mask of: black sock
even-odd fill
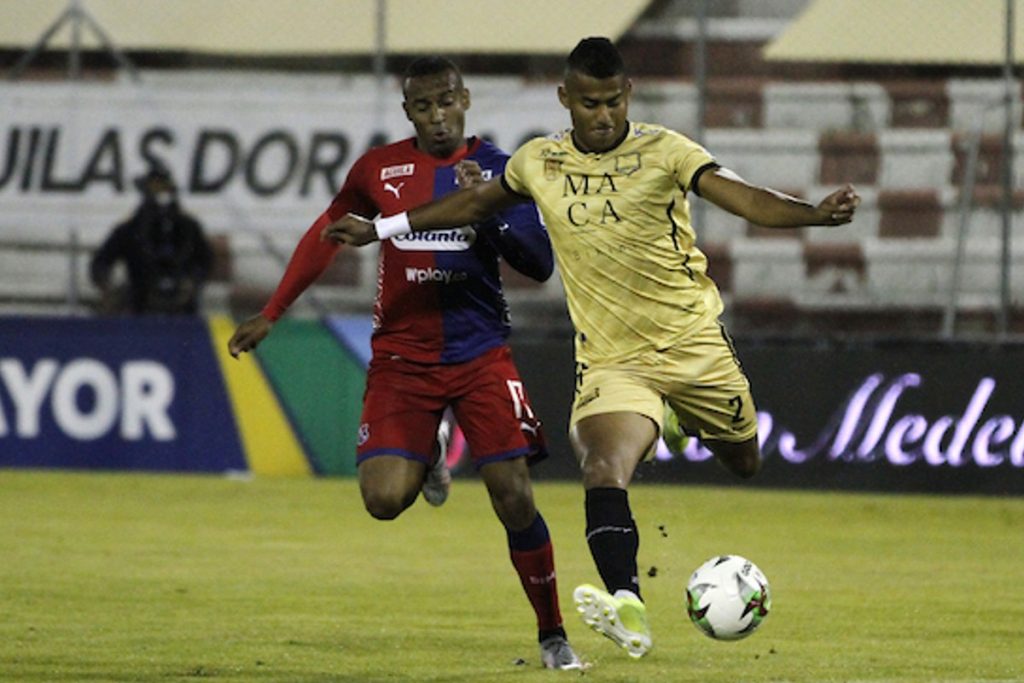
[[[538,632],[538,642],[542,642],[547,639],[558,635],[564,639],[568,640],[565,628],[560,626],[552,629],[543,629]]]
[[[640,595],[637,565],[637,555],[639,544],[638,531],[630,510],[627,491],[616,488],[595,488],[586,491],[585,506],[587,527],[586,536],[594,561],[607,590],[613,593],[620,589],[626,589]]]

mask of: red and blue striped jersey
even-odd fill
[[[372,346],[373,356],[397,356],[424,363],[462,363],[506,342],[510,327],[509,313],[500,278],[499,259],[504,258],[513,268],[541,282],[549,277],[554,267],[549,238],[534,204],[524,202],[480,224],[459,228],[402,235],[382,242],[380,248]],[[454,165],[465,158],[479,163],[485,179],[502,174],[508,155],[487,141],[472,138],[449,158],[436,158],[417,149],[414,137],[368,151],[353,165],[340,192],[299,242],[280,284],[262,313],[273,321],[326,269],[340,247],[318,239],[323,227],[349,212],[369,218],[403,212],[457,190]]]

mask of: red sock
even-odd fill
[[[560,613],[552,545],[549,541],[543,546],[535,550],[510,552],[512,562],[518,573],[525,592],[536,614],[539,632],[555,630],[562,625],[562,618]]]
[[[537,617],[538,628],[541,634],[561,629],[562,619],[559,607],[553,549],[547,527],[539,512],[532,524],[526,529],[516,532],[508,531],[508,539],[511,561],[520,577],[521,583]]]

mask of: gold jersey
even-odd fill
[[[583,153],[576,148],[569,131],[531,140],[518,149],[506,165],[504,182],[508,189],[532,198],[542,213],[550,235],[576,334],[576,360],[583,363],[615,363],[645,358],[649,352],[667,349],[699,330],[703,321],[722,312],[718,289],[706,273],[707,260],[696,246],[687,194],[698,171],[715,162],[704,148],[681,134],[657,125],[631,122],[623,143],[604,153]]]

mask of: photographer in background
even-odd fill
[[[178,202],[176,188],[170,173],[163,167],[153,167],[134,182],[142,195],[141,203],[129,219],[115,227],[94,255],[90,267],[90,275],[93,282],[102,292],[100,312],[110,314],[197,314],[199,294],[212,266],[213,253],[199,222],[182,210]],[[127,274],[127,282],[120,285],[112,275],[117,263],[123,263]]]

